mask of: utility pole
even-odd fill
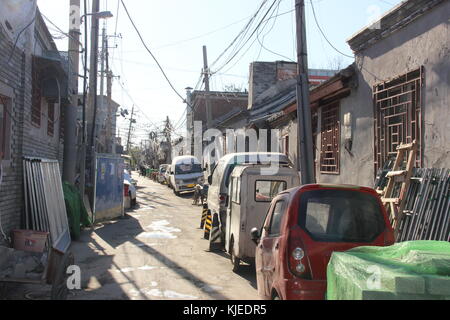
[[[169,116],[167,116],[166,121],[165,127],[163,132],[169,147],[168,153],[166,161],[167,163],[171,163],[172,161],[172,143],[171,136],[172,126],[170,122]]]
[[[107,115],[107,112],[104,113],[105,109],[103,96],[104,94],[104,90],[105,68],[105,58],[107,50],[106,39],[106,26],[104,23],[102,30],[102,48],[100,57],[101,61],[100,82],[100,91],[99,102],[100,110],[103,112],[101,113]],[[104,143],[104,147],[106,145],[105,141],[99,140]],[[95,135],[99,134],[97,133],[97,127],[95,131]],[[103,121],[101,121],[102,123],[102,128],[103,126]],[[101,127],[100,130],[102,129]]]
[[[98,67],[98,47],[99,25],[99,20],[95,16],[99,11],[100,6],[99,4],[99,0],[92,0],[92,9],[91,13],[92,17],[91,22],[91,50],[90,59],[89,82],[89,109],[88,116],[89,114],[88,122],[91,126],[90,149],[88,153],[89,157],[87,162],[90,175],[88,180],[92,186],[95,186],[96,164],[96,139],[95,134],[97,106],[97,89]],[[90,195],[90,203],[93,208],[95,196],[93,187],[92,192]]]
[[[307,52],[306,27],[305,18],[305,7],[304,0],[296,0],[295,4],[296,12],[297,50],[298,70],[297,93],[297,107],[298,129],[298,155],[297,168],[300,172],[302,184],[310,184],[315,183],[314,168],[311,114],[309,99],[308,61]]]
[[[127,150],[128,154],[130,152],[131,136],[132,126],[135,121],[133,118],[134,116],[134,106],[133,104],[131,115],[129,128],[127,142]]]
[[[186,120],[187,126],[187,141],[189,144],[188,148],[189,148],[190,155],[194,155],[194,112],[195,112],[194,108],[192,104],[192,88],[187,86],[186,90],[186,94],[187,114],[187,122]]]
[[[211,108],[209,92],[210,92],[209,77],[209,70],[207,56],[207,50],[206,46],[203,46],[203,54],[204,66],[203,71],[205,87],[205,103],[207,122],[207,129],[211,129],[212,123],[212,112]]]
[[[99,20],[95,18],[91,18],[91,44],[90,67],[89,100],[90,113],[89,114],[90,118],[88,122],[90,122],[92,126],[91,129],[91,138],[90,145],[92,153],[91,156],[95,158],[95,149],[96,143],[95,137],[97,105],[97,95],[98,61],[98,48],[99,24]],[[99,0],[93,0],[92,5],[92,15],[95,16],[95,14],[99,12]]]
[[[64,110],[64,150],[63,173],[63,180],[73,185],[75,183],[77,150],[76,127],[78,100],[78,84],[79,66],[80,44],[80,31],[79,27],[80,17],[80,0],[70,0],[70,5],[69,24],[70,28],[69,33],[69,48],[68,54],[72,63],[72,68],[70,68],[69,81],[73,85],[70,100],[70,105],[66,106]]]
[[[85,42],[84,58],[85,62],[83,82],[83,99],[82,104],[83,102],[82,111],[82,134],[81,153],[80,176],[80,193],[84,200],[85,191],[86,165],[86,117],[87,83],[87,66],[88,52],[87,54],[88,46],[88,29],[87,21],[84,22],[84,28],[85,36],[84,34]],[[87,19],[88,8],[87,7],[87,0],[84,0],[84,15]]]

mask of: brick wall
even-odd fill
[[[0,28],[0,87],[3,95],[7,96],[12,99],[12,104],[11,113],[13,117],[11,121],[11,136],[10,141],[11,155],[10,160],[2,161],[3,173],[3,179],[0,188],[0,211],[2,227],[8,237],[11,230],[20,226],[20,220],[23,204],[22,175],[22,168],[21,164],[23,139],[24,110],[26,82],[30,82],[30,79],[26,79],[27,68],[25,55],[18,49],[15,50],[8,65],[8,59],[13,49],[13,45]],[[0,234],[0,243],[3,242],[3,238]]]
[[[53,139],[46,135],[46,125],[41,125],[41,128],[37,128],[31,124],[32,79],[31,75],[32,65],[32,57],[30,53],[25,53],[20,49],[16,47],[9,63],[8,59],[13,49],[13,44],[0,25],[0,94],[5,95],[12,99],[12,113],[10,142],[11,154],[10,160],[6,159],[2,161],[3,173],[3,179],[0,189],[0,213],[2,228],[8,237],[12,229],[21,227],[21,218],[24,211],[23,180],[22,157],[27,156],[32,156],[50,159],[58,159],[62,164],[63,150],[62,141],[59,134],[59,123],[55,124],[55,133]],[[0,244],[4,243],[2,235],[0,233]],[[42,117],[42,124],[47,121],[47,117]],[[55,118],[59,117],[58,113]]]

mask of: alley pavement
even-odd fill
[[[151,181],[147,178],[141,177],[135,172],[132,177],[138,180],[137,200],[138,204],[134,209],[128,210],[123,218],[96,226],[94,230],[85,230],[77,241],[73,241],[71,249],[75,256],[75,264],[81,268],[81,290],[70,291],[68,300],[253,300],[258,299],[254,267],[245,265],[238,274],[232,272],[229,257],[224,253],[208,252],[208,241],[203,239],[203,231],[199,229],[202,210],[200,206],[192,206],[191,194],[178,197],[166,186]],[[48,288],[32,285],[22,285],[10,289],[9,299],[49,299]]]

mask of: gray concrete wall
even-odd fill
[[[341,100],[341,133],[343,133],[343,125],[344,113],[352,112],[352,128],[353,144],[352,155],[344,149],[344,138],[341,134],[341,171],[340,175],[328,175],[320,174],[319,166],[317,178],[318,182],[341,183],[349,183],[373,187],[374,177],[374,121],[372,95],[372,87],[382,81],[391,79],[423,66],[425,70],[425,82],[423,92],[424,101],[422,106],[423,122],[423,151],[424,167],[450,168],[450,64],[450,40],[449,23],[450,1],[446,1],[407,26],[358,54],[355,60],[360,69],[357,73],[358,81],[358,88],[347,98]]]

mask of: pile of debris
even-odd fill
[[[0,246],[0,279],[16,279],[37,281],[42,280],[43,275],[46,268],[48,257],[46,252],[42,253],[37,253],[21,251],[10,248]]]

